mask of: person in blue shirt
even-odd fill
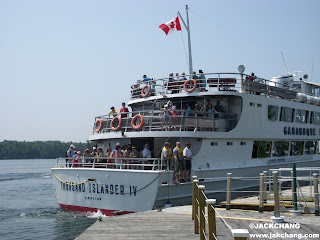
[[[142,83],[143,82],[148,82],[152,80],[153,79],[149,78],[145,75],[143,75]]]
[[[204,75],[202,70],[199,70],[199,79],[202,81],[198,81],[202,83],[203,84],[199,84],[200,86],[199,85],[200,89],[200,92],[206,91],[206,79],[205,75]]]

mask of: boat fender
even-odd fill
[[[117,116],[115,116],[112,120],[110,124],[111,129],[114,131],[118,131],[120,128],[122,124],[122,118]],[[118,121],[118,125],[114,126],[114,125],[117,119]]]
[[[103,123],[101,119],[99,119],[95,122],[94,129],[96,132],[100,132],[102,128],[102,123]]]
[[[142,88],[141,93],[142,97],[146,97],[149,96],[151,90],[151,86],[149,84],[147,85],[146,85]],[[147,92],[146,90],[147,87]]]
[[[184,90],[189,93],[192,93],[197,87],[197,81],[194,79],[191,79],[187,80],[184,84]],[[193,87],[192,88],[188,88],[188,86],[191,84],[193,84]]]
[[[134,116],[131,122],[131,125],[134,130],[138,130],[141,129],[144,124],[144,117],[142,115],[138,114]],[[140,124],[138,125],[136,125],[136,122],[139,117],[140,121]]]

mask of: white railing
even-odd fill
[[[57,158],[55,168],[97,168],[117,169],[140,170],[153,170],[151,171],[160,170],[171,170],[171,168],[173,159],[168,159],[170,160],[165,159],[161,160],[160,158],[131,158],[97,157],[86,157],[80,156],[82,157]]]
[[[121,114],[117,114],[117,116],[110,114],[96,117],[94,126],[93,127],[93,134],[98,134],[116,131],[128,132],[137,131],[205,131],[228,132],[236,126],[237,122],[237,114],[232,114],[222,113],[211,111],[176,110],[146,110],[142,111],[128,112],[126,117],[121,118]],[[102,126],[97,129],[96,123],[102,124]],[[137,115],[143,116],[140,118],[136,118]]]

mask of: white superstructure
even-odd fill
[[[97,117],[89,140],[95,142],[98,147],[102,147],[105,153],[108,147],[114,148],[116,143],[129,144],[141,151],[145,143],[149,143],[153,152],[153,159],[121,159],[121,169],[112,168],[114,159],[108,159],[110,163],[96,163],[102,160],[93,159],[91,164],[66,164],[65,159],[60,159],[52,170],[55,176],[56,196],[61,207],[68,210],[92,211],[99,210],[111,214],[116,211],[134,212],[148,210],[158,206],[163,206],[168,200],[174,205],[191,203],[191,182],[177,184],[173,183],[174,170],[166,169],[166,163],[160,160],[161,151],[165,142],[170,142],[173,149],[177,141],[181,142],[183,148],[190,141],[193,155],[191,176],[195,175],[205,180],[208,191],[225,191],[226,185],[223,180],[212,180],[212,178],[225,177],[229,171],[236,177],[256,177],[261,172],[271,168],[288,167],[295,163],[299,166],[320,166],[320,85],[297,79],[287,75],[277,77],[270,81],[237,73],[205,73],[205,79],[190,80],[199,76],[186,76],[188,80],[175,81],[167,78],[141,82],[132,86],[131,99],[128,104],[132,110],[126,117],[107,115]],[[256,186],[256,182],[233,182],[233,189],[241,189]],[[163,110],[164,105],[175,106],[176,110]],[[197,109],[197,106],[202,106],[207,109]],[[208,110],[210,104],[215,111]]]

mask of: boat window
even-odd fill
[[[275,141],[273,145],[273,149],[272,153],[273,157],[288,156],[289,144],[289,142],[285,141]]]
[[[262,107],[262,104],[257,104],[257,107]]]
[[[272,121],[276,121],[278,120],[279,108],[278,106],[270,105],[268,107],[268,119]]]
[[[302,141],[292,141],[291,144],[290,156],[296,156],[303,155],[303,151],[304,147],[303,149],[304,142]]]
[[[298,109],[296,111],[296,115],[295,122],[300,123],[307,123],[308,121],[309,111]]]
[[[280,117],[280,121],[291,122],[293,122],[294,114],[294,110],[293,108],[285,107],[281,107]]]
[[[217,146],[218,144],[218,142],[211,142],[211,146]]]
[[[254,141],[253,145],[252,158],[263,158],[270,157],[271,147],[271,141]]]
[[[255,103],[251,102],[250,101],[250,106],[255,106]]]
[[[227,142],[227,145],[233,145],[233,142]]]
[[[317,141],[317,145],[316,152],[318,154],[320,154],[320,141]]]
[[[311,112],[310,123],[316,124],[320,124],[320,113],[316,112]]]
[[[315,154],[316,152],[317,141],[306,141],[305,146],[305,154],[312,155],[310,154]]]
[[[240,144],[241,146],[246,145],[246,142],[241,142]]]

